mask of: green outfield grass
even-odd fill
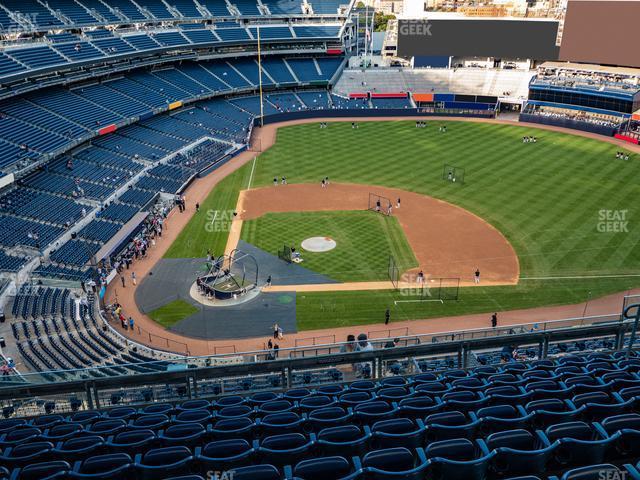
[[[176,300],[167,304],[152,311],[148,314],[153,320],[167,328],[197,312],[197,308],[183,300]]]
[[[393,255],[397,262],[404,270],[417,266],[417,261],[396,218],[367,211],[346,211],[342,212],[313,212],[271,213],[243,223],[241,239],[275,255],[284,244],[296,246],[302,254],[304,260],[302,266],[330,277],[335,280],[346,282],[355,281],[373,281],[388,280],[389,255]],[[337,242],[336,248],[328,252],[318,253],[305,252],[299,248],[302,240],[316,236],[329,236]]]
[[[640,173],[640,158],[633,153],[627,162],[614,158],[620,147],[597,140],[521,126],[466,122],[448,122],[448,133],[439,133],[438,127],[442,122],[433,120],[426,129],[416,129],[413,122],[361,122],[358,130],[351,129],[351,123],[330,123],[328,129],[320,129],[315,123],[280,128],[276,144],[258,158],[253,176],[253,186],[269,186],[274,176],[286,176],[290,183],[316,182],[328,175],[332,181],[380,185],[409,190],[439,198],[461,206],[490,222],[508,238],[518,255],[523,281],[521,286],[461,290],[460,301],[439,307],[431,303],[403,307],[405,318],[414,318],[578,302],[593,297],[640,286],[640,277],[557,279],[563,277],[634,275],[640,273],[640,187],[635,180]],[[378,291],[298,295],[297,314],[301,329],[376,321],[379,309],[390,300]],[[203,235],[202,218],[195,218],[167,256],[199,256],[208,243],[223,246],[226,242],[226,231]],[[207,201],[207,205],[234,204],[238,189],[246,185],[252,165],[248,165],[215,188]],[[441,180],[444,162],[465,169],[465,186]],[[336,320],[327,324],[314,309],[331,298],[336,300]],[[537,135],[538,143],[522,144],[523,135]]]
[[[413,302],[421,297],[394,290],[380,291],[356,291],[309,293],[297,293],[296,302],[297,325],[299,330],[308,330],[378,323],[383,327],[385,308],[390,308],[392,322],[398,321],[442,317],[470,314],[487,313],[487,326],[489,326],[490,314],[495,312],[552,305],[562,305],[579,303],[591,299],[629,289],[638,285],[638,281],[627,277],[626,281],[619,279],[559,279],[540,281],[524,281],[517,286],[491,287],[474,287],[460,288],[459,301],[449,301]],[[588,305],[585,315],[589,315]]]

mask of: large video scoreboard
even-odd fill
[[[441,18],[437,17],[417,20],[400,19],[398,26],[398,55],[405,58],[424,56],[491,57],[518,59],[557,60],[559,50],[556,44],[558,33],[559,21],[551,19],[504,19],[471,17]]]

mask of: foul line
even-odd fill
[[[217,209],[215,212],[214,210],[214,214],[210,223],[210,225],[212,225],[213,226],[218,214],[218,213]]]
[[[439,302],[444,305],[444,301],[441,299],[418,299],[416,300],[395,300],[393,305],[397,305],[399,303],[406,303],[425,302]]]
[[[616,275],[600,275],[566,276],[559,276],[537,277],[521,277],[520,280],[544,280],[567,279],[589,279],[612,278],[627,278],[640,277],[640,274],[620,274]]]
[[[254,158],[250,175],[250,178],[249,178],[247,190],[250,190],[251,188],[252,180],[254,173],[255,166],[257,158],[257,154]]]

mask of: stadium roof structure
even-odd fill
[[[635,76],[640,78],[640,68],[621,67],[601,65],[580,63],[548,61],[543,63],[538,67],[543,68],[550,68],[548,69],[557,68],[567,70],[572,70],[599,73],[615,74],[629,76]]]

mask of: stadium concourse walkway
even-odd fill
[[[203,202],[213,187],[222,179],[254,158],[255,152],[245,151],[229,162],[205,177],[195,180],[186,193],[186,213],[180,214],[174,209],[169,215],[164,225],[163,236],[149,252],[146,258],[136,262],[135,269],[138,278],[142,279],[162,257],[194,214],[196,202]],[[231,341],[211,341],[190,339],[167,330],[139,311],[134,298],[135,288],[130,284],[125,288],[119,287],[119,282],[112,282],[105,297],[108,304],[118,300],[127,316],[132,315],[143,333],[118,330],[133,340],[154,347],[164,347],[160,341],[148,342],[149,333],[180,343],[188,342],[190,355],[205,355],[215,353],[215,348],[228,347]],[[610,295],[581,304],[501,312],[499,319],[501,326],[521,324],[573,317],[619,313],[624,295],[631,293],[638,294],[640,290]],[[408,327],[410,334],[437,333],[463,329],[484,328],[490,324],[487,313],[462,316],[398,322],[392,322],[390,336]],[[409,120],[414,121],[419,117],[381,117],[368,119],[358,118],[337,118],[298,120],[268,125],[254,129],[254,138],[258,139],[263,151],[270,147],[275,141],[278,128],[301,123],[316,123],[322,121],[388,121]],[[551,126],[519,124],[526,127],[556,131],[606,141],[640,154],[640,147],[623,141],[598,135]],[[351,333],[384,330],[382,311],[380,321],[357,327],[332,328],[331,332],[339,341]],[[232,342],[238,352],[262,349],[270,332],[255,332],[255,337]],[[279,343],[281,348],[294,347],[296,339],[326,336],[326,330],[317,330],[288,335]],[[507,120],[463,119],[463,121],[474,121],[514,125],[519,122]],[[459,118],[440,118],[426,117],[427,121],[462,120]]]

